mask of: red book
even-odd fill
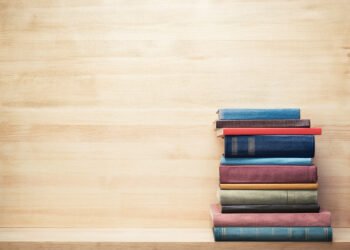
[[[330,212],[326,211],[321,211],[318,213],[221,213],[219,205],[213,204],[211,207],[211,214],[213,221],[214,227],[312,227],[326,227],[331,226],[331,216]]]
[[[323,129],[319,128],[223,128],[221,129],[217,129],[217,136],[221,136],[222,137],[228,135],[320,135]]]
[[[243,165],[245,166],[237,165],[221,165],[219,168],[220,183],[224,184],[225,183],[317,183],[317,170],[316,166],[308,166],[276,165],[266,165],[268,166],[260,165]]]

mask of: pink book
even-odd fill
[[[294,166],[288,165],[284,166],[280,165],[258,165],[260,166],[252,165],[243,165],[245,166],[237,165],[221,165],[219,169],[220,175],[220,183],[224,184],[225,183],[317,183],[317,170],[316,166]]]
[[[319,227],[326,227],[331,226],[331,213],[327,211],[322,211],[318,213],[226,213],[224,214],[220,212],[220,206],[217,204],[213,204],[211,207],[211,214],[213,221],[214,227],[312,227],[310,226]]]

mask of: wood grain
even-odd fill
[[[206,228],[158,228],[154,229],[134,228],[126,229],[104,228],[0,228],[0,244],[7,242],[81,242],[154,242],[188,242],[192,243],[197,242],[201,243],[208,242],[214,242],[214,239],[212,229]],[[333,242],[337,243],[344,242],[350,244],[350,228],[333,228]]]
[[[350,110],[350,6],[348,1],[313,0],[309,1],[245,0],[226,1],[182,0],[165,2],[161,0],[129,1],[66,1],[20,1],[0,0],[0,227],[75,227],[210,228],[209,204],[216,201],[215,193],[218,183],[218,161],[223,149],[222,140],[216,138],[212,126],[217,107],[301,107],[303,118],[311,118],[313,126],[323,127],[323,135],[317,138],[317,155],[316,162],[319,167],[320,198],[321,206],[332,211],[334,227],[350,227],[350,150],[350,121],[348,117]]]
[[[350,243],[339,242],[335,243],[321,243],[309,242],[305,243],[293,242],[235,242],[207,243],[209,242],[201,243],[187,243],[173,242],[169,243],[155,242],[133,242],[131,243],[125,242],[69,242],[69,243],[63,242],[5,242],[0,244],[0,250],[34,250],[39,249],[54,250],[58,249],[63,250],[113,250],[119,249],[124,250],[159,250],[163,249],[176,250],[229,250],[237,248],[245,250],[267,249],[272,250],[296,250],[306,248],[312,250],[348,250],[350,246]]]
[[[167,228],[149,229],[117,229],[105,228],[95,229],[91,228],[87,229],[58,228],[0,228],[0,249],[66,249],[135,249],[143,250],[154,249],[220,249],[232,249],[236,248],[243,249],[265,249],[282,250],[301,249],[305,248],[312,249],[349,249],[350,243],[349,233],[350,228],[334,228],[334,240],[332,243],[312,242],[302,243],[304,242],[213,242],[213,235],[211,229],[197,228],[183,228],[171,229]]]

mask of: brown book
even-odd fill
[[[286,119],[282,120],[216,120],[214,123],[214,127],[217,128],[309,128],[311,124],[309,119]]]

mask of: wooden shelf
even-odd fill
[[[219,243],[214,241],[211,229],[201,228],[153,229],[101,229],[49,228],[0,228],[0,249],[57,249],[135,249],[139,250],[146,249],[202,249],[231,249],[238,247],[241,249],[300,249],[307,246],[308,250],[315,249],[319,250],[324,249],[350,249],[350,228],[334,228],[334,241],[330,243],[314,242],[310,243],[296,242],[223,242]]]

